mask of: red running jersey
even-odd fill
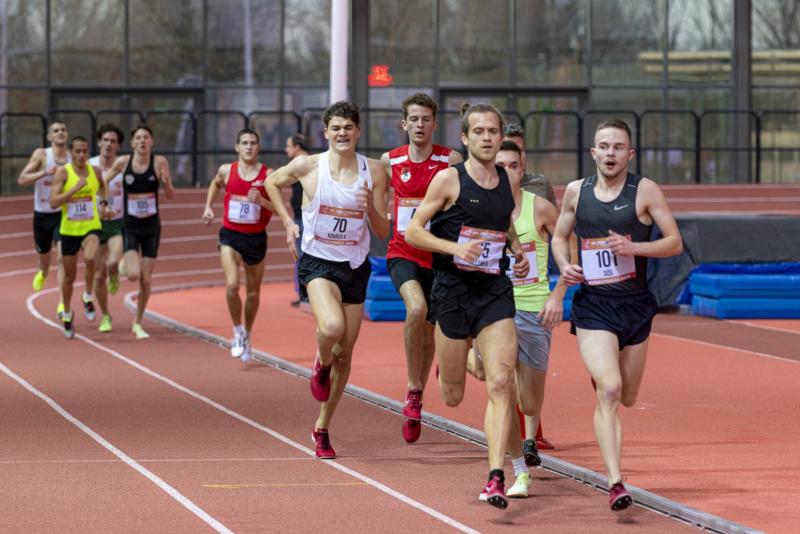
[[[226,185],[224,204],[223,226],[234,231],[251,234],[264,231],[272,216],[272,212],[255,203],[250,202],[247,196],[250,189],[255,187],[264,198],[269,198],[264,186],[268,170],[267,165],[262,165],[257,177],[251,182],[243,180],[238,173],[238,162],[231,163],[230,175]]]
[[[394,202],[392,222],[393,235],[388,245],[387,258],[403,258],[415,262],[422,267],[431,269],[432,253],[417,249],[406,243],[404,236],[405,231],[417,207],[424,197],[431,181],[438,171],[448,168],[451,148],[433,144],[433,149],[429,158],[422,162],[417,163],[410,161],[408,144],[389,151],[391,170],[391,185],[394,191]]]

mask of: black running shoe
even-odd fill
[[[523,444],[523,452],[525,460],[526,465],[534,467],[537,467],[541,465],[542,461],[539,455],[535,440],[525,440]]]

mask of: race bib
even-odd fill
[[[229,200],[228,213],[228,218],[231,222],[241,224],[255,224],[260,220],[261,212],[261,206],[253,202],[249,201],[247,196],[235,195],[231,195]]]
[[[94,216],[94,204],[92,196],[86,196],[84,197],[73,197],[69,199],[67,209],[67,216],[70,221],[78,221],[91,220]]]
[[[457,267],[462,270],[473,271],[479,271],[491,274],[500,274],[500,260],[502,259],[506,242],[506,236],[505,232],[501,232],[474,228],[464,225],[461,230],[458,241],[459,245],[474,240],[480,241],[482,245],[482,252],[474,262],[469,263],[454,255],[454,262]]]
[[[397,230],[400,234],[404,234],[408,227],[418,207],[421,203],[423,199],[421,198],[398,198],[397,217]],[[430,221],[425,225],[425,229],[430,229]]]
[[[636,277],[635,257],[631,256],[616,256],[609,247],[607,237],[595,238],[582,239],[581,256],[583,270],[586,283],[591,286],[609,284],[618,282]],[[630,236],[627,234],[626,238],[630,240]]]
[[[314,228],[314,238],[329,245],[342,246],[353,246],[358,245],[363,233],[365,212],[360,210],[347,209],[321,205],[316,220]]]
[[[128,214],[137,218],[146,218],[157,214],[156,195],[152,192],[147,193],[133,194],[128,194]]]
[[[539,271],[538,266],[538,260],[536,252],[536,246],[535,242],[530,242],[528,243],[522,243],[522,250],[528,260],[530,266],[527,276],[524,278],[517,278],[513,270],[516,260],[514,254],[509,254],[510,264],[506,274],[511,280],[514,286],[520,286],[538,283],[539,279],[538,275]]]

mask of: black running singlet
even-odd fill
[[[617,198],[609,202],[602,202],[595,196],[596,176],[587,177],[581,186],[576,213],[576,223],[575,232],[578,238],[579,256],[586,280],[582,285],[582,289],[595,293],[611,295],[627,295],[641,293],[647,290],[647,257],[617,257],[605,244],[611,230],[622,235],[627,235],[635,242],[644,242],[650,240],[652,225],[645,225],[638,219],[636,209],[636,198],[641,177],[628,173],[621,191]]]
[[[152,154],[149,165],[144,173],[136,173],[133,169],[133,156],[130,157],[128,164],[123,174],[124,210],[124,224],[125,228],[149,229],[156,229],[160,226],[158,208],[158,193],[160,184],[154,168],[154,158]]]
[[[515,204],[507,174],[501,166],[495,166],[500,181],[495,189],[483,189],[468,173],[463,162],[452,167],[459,173],[460,192],[456,201],[448,210],[436,213],[431,221],[430,232],[437,237],[457,242],[465,227],[504,233],[509,230],[511,217]],[[457,273],[466,273],[454,264],[453,256],[434,252],[432,264],[434,270],[447,271]],[[508,260],[503,252],[499,265],[500,275],[505,276]]]

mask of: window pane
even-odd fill
[[[46,23],[46,0],[14,1],[0,0],[0,84],[27,83],[45,83]]]
[[[669,82],[728,82],[730,78],[733,14],[731,0],[670,0],[669,9]]]
[[[4,194],[22,191],[30,193],[33,187],[17,185],[16,179],[32,153],[37,148],[43,146],[44,133],[45,127],[41,118],[46,114],[47,106],[47,94],[44,90],[16,89],[0,89],[0,114],[8,112],[32,114],[23,116],[5,116],[0,123],[0,147],[2,154],[0,161],[0,193]]]
[[[439,4],[440,62],[440,81],[444,83],[476,83],[509,84],[508,60],[510,46],[508,27],[509,21],[508,2],[480,2],[476,0],[441,0]]]
[[[663,52],[663,20],[665,8],[663,0],[592,0],[592,17],[591,24],[592,46],[592,83],[644,83],[661,84],[663,80],[662,70]]]
[[[432,83],[434,66],[434,40],[433,15],[434,5],[433,0],[406,0],[402,2],[395,0],[372,0],[369,4],[370,47],[369,52],[370,63],[374,65],[389,65],[389,72],[393,78],[393,84],[415,85]],[[413,20],[413,23],[397,23],[404,20]],[[409,19],[409,14],[413,14],[413,19]]]
[[[772,112],[766,111],[762,114],[761,131],[761,183],[800,183],[800,89],[759,89],[753,91],[754,106],[758,109],[770,109],[781,110]],[[783,110],[794,110],[789,113]]]
[[[124,0],[51,0],[50,14],[51,30],[51,79],[54,84],[81,85],[124,85]]]
[[[285,75],[286,83],[296,83],[304,85],[317,84],[327,84],[329,80],[330,63],[330,26],[331,4],[330,0],[286,0],[285,25]]]
[[[529,83],[570,85],[585,83],[585,39],[586,31],[585,2],[581,0],[517,0],[516,5],[517,82],[522,84]]]
[[[221,0],[208,0],[207,33],[208,44],[207,55],[208,81],[218,83],[273,84],[279,82],[280,38],[280,20],[281,0],[243,0],[236,2]]]
[[[202,83],[203,67],[202,18],[203,0],[130,0],[130,38],[130,80],[132,84],[152,86],[196,86]]]
[[[800,11],[796,1],[782,0],[759,0],[752,5],[752,39],[753,53],[752,74],[754,84],[763,83],[787,83],[796,84],[800,83]]]

